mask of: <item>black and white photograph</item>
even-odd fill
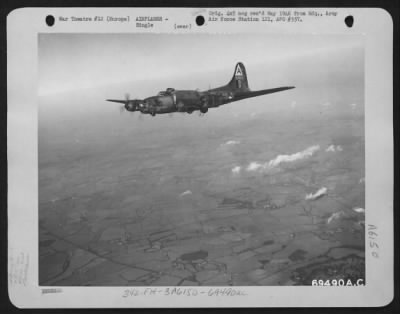
[[[382,8],[46,8],[15,9],[7,17],[7,136],[8,192],[7,199],[8,293],[11,303],[17,308],[161,308],[382,307],[393,301],[394,285],[393,130],[393,20]]]
[[[39,286],[310,286],[328,282],[333,285],[365,285],[365,200],[364,37],[359,35],[327,34],[223,34],[43,33],[38,35],[38,148]]]

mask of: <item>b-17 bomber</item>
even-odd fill
[[[150,114],[154,116],[158,114],[178,112],[188,113],[190,114],[195,111],[199,111],[203,114],[207,113],[210,108],[215,108],[225,104],[245,99],[273,93],[295,88],[292,86],[287,86],[269,89],[255,91],[251,91],[248,84],[247,76],[245,66],[240,62],[236,64],[233,76],[229,83],[223,86],[205,91],[191,90],[176,90],[173,88],[168,88],[164,91],[159,92],[156,96],[148,97],[144,99],[130,99],[127,94],[124,100],[106,99],[111,102],[120,103],[124,105],[122,109],[131,112],[139,111],[143,114]]]

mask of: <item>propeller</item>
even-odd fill
[[[146,109],[148,105],[146,104],[145,100],[139,99],[131,99],[129,94],[125,93],[124,98],[123,100],[117,99],[107,99],[107,102],[108,101],[121,104],[120,105],[119,110],[121,115],[124,111],[127,111],[131,113],[135,113],[133,112],[138,111],[142,112]]]
[[[125,104],[124,108],[127,109],[125,110],[130,112],[128,113],[132,113],[138,110],[138,101],[141,101],[137,99],[130,99],[130,97],[129,93],[126,93],[125,96]]]
[[[125,93],[125,98],[126,104],[128,104],[130,100],[130,96],[129,93]]]
[[[125,106],[124,106],[127,111],[131,111],[128,109],[131,105],[130,104],[130,97],[129,93],[125,93]]]
[[[125,93],[124,97],[125,103],[119,107],[119,113],[122,114],[126,111],[128,111],[127,108],[130,102],[130,95],[127,93]],[[122,101],[120,101],[118,102],[122,103]]]

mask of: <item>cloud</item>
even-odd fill
[[[188,195],[192,195],[192,191],[188,190],[185,191],[178,196],[181,197]]]
[[[264,164],[264,165],[257,162],[251,162],[246,169],[248,171],[255,171],[261,168],[266,168],[266,164]]]
[[[292,162],[303,159],[311,157],[314,153],[320,149],[321,148],[317,145],[309,147],[308,148],[300,152],[290,155],[278,155],[275,159],[271,160],[268,164],[271,168],[277,166],[282,163],[287,162]]]
[[[240,144],[240,141],[232,140],[230,140],[226,142],[225,145],[235,145]]]
[[[327,220],[327,224],[329,224],[334,220],[338,219],[345,214],[343,213],[345,212],[341,211],[339,212],[333,213]]]
[[[249,164],[246,169],[248,171],[261,171],[270,169],[278,166],[282,163],[287,163],[309,158],[310,157],[321,148],[320,147],[319,145],[313,145],[315,146],[311,146],[304,150],[290,155],[279,155],[273,159],[268,162],[264,163],[261,163],[254,161]]]
[[[331,145],[324,151],[329,152],[334,152],[338,151],[339,152],[343,151],[343,149],[340,145],[334,146],[336,145]]]
[[[324,151],[329,152],[334,152],[335,150],[335,146],[334,145],[331,145]]]
[[[237,166],[233,168],[232,171],[233,174],[239,174],[241,170],[241,167],[239,166]]]
[[[353,208],[353,212],[354,211],[358,213],[365,213],[365,209],[360,207],[357,207]]]
[[[327,192],[328,191],[326,187],[323,187],[318,190],[318,191],[313,194],[314,193],[307,194],[305,198],[307,200],[314,200],[319,198],[325,195]]]

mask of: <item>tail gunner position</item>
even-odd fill
[[[164,91],[159,92],[158,95],[149,97],[144,99],[131,99],[127,96],[125,100],[106,99],[109,101],[124,104],[124,109],[131,112],[138,111],[144,114],[150,114],[154,116],[158,114],[177,112],[186,112],[190,114],[194,111],[198,110],[202,113],[206,113],[209,108],[214,108],[228,103],[262,95],[278,92],[294,88],[295,87],[281,87],[256,91],[252,91],[249,89],[246,70],[242,62],[236,64],[233,76],[231,80],[227,85],[217,88],[208,90],[203,92],[194,90],[176,90],[172,88],[168,88]]]

